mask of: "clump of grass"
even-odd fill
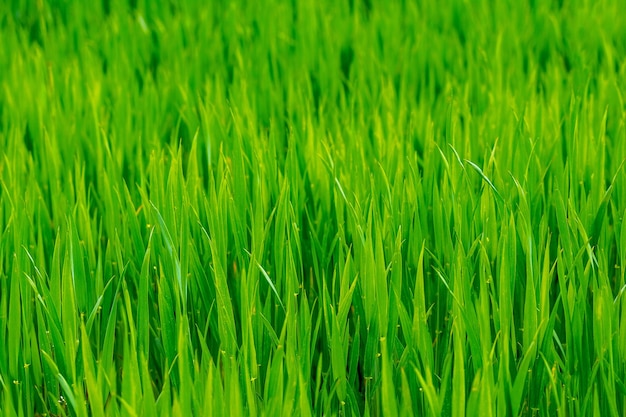
[[[625,23],[618,18],[620,2],[452,2],[445,8],[434,2],[242,2],[154,5],[149,2],[104,0],[95,4],[15,1],[0,11],[0,234],[0,409],[2,415],[598,415],[618,416],[626,414],[626,330],[625,323],[626,207],[624,83]]]

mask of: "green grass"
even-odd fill
[[[626,24],[619,1],[382,1],[126,1],[11,0],[0,8],[0,416],[198,415],[613,416],[626,416],[626,101]]]

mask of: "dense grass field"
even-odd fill
[[[496,1],[304,0],[284,1],[8,0],[0,5],[0,416],[274,416],[349,415],[384,416],[626,416],[626,26],[621,1],[553,0]]]

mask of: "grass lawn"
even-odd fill
[[[625,416],[626,410],[626,23],[621,0],[421,0],[180,0],[6,0],[0,6],[0,416],[398,416]]]

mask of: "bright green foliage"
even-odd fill
[[[318,415],[418,416],[626,416],[626,101],[626,22],[621,1],[485,1],[294,0],[290,1],[7,0],[0,7],[0,416]]]

